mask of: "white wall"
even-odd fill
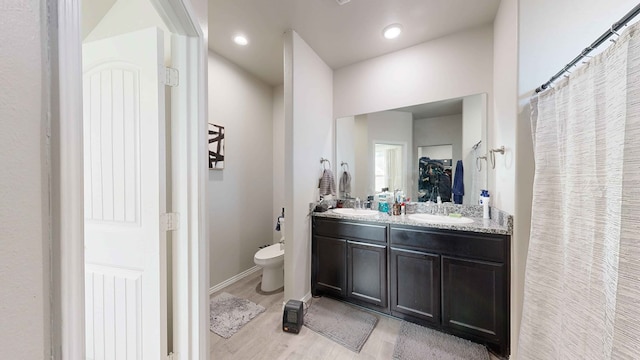
[[[334,118],[338,117],[368,113],[481,93],[489,93],[489,101],[492,101],[493,71],[493,31],[491,26],[484,26],[427,42],[402,50],[341,68],[334,72]]]
[[[157,27],[162,30],[164,39],[164,57],[166,66],[171,65],[171,33],[166,25],[149,0],[119,0],[114,3],[109,10],[91,31],[82,42],[89,42],[106,38],[151,27]]]
[[[516,211],[516,197],[523,196],[515,191],[516,173],[516,166],[522,169],[533,165],[525,163],[514,164],[516,153],[516,129],[519,124],[521,129],[529,124],[518,122],[517,116],[517,68],[518,64],[517,49],[517,28],[518,24],[517,15],[518,9],[517,0],[502,0],[500,7],[494,23],[494,117],[489,117],[489,141],[488,148],[494,148],[504,145],[506,150],[505,155],[495,154],[497,168],[489,170],[490,178],[489,190],[498,189],[500,191],[491,191],[491,204],[514,215],[514,232],[511,243],[511,348],[512,358],[516,359],[517,340],[521,315],[522,299],[523,270],[526,257],[526,245],[528,241],[528,235],[518,234],[519,230],[526,228],[521,222],[528,221],[523,214]],[[486,167],[491,166],[487,160]]]
[[[116,0],[105,0],[87,2],[83,5],[81,10],[82,21],[81,25],[82,35],[82,39],[85,39],[89,34],[102,19],[106,13],[110,10],[113,5],[115,4]]]
[[[260,245],[272,243],[272,228],[274,224],[272,215],[273,193],[273,97],[272,88],[217,54],[209,51],[209,122],[225,126],[225,170],[210,170],[207,199],[210,233],[210,285],[214,286],[254,266],[253,258]],[[247,219],[251,219],[251,226],[247,226]]]
[[[496,179],[496,186],[500,186],[500,181],[504,178],[516,178],[513,182],[515,196],[514,238],[512,254],[512,330],[512,349],[516,349],[521,313],[522,295],[524,287],[524,272],[529,235],[534,164],[531,139],[529,99],[535,89],[563,67],[638,3],[634,0],[519,0],[519,9],[514,0],[503,1],[496,26],[496,69],[500,68],[505,76],[496,76],[496,121],[514,117],[513,123],[517,125],[515,131],[507,126],[508,133],[500,137],[506,142],[512,137],[516,141],[515,174],[501,173]],[[512,75],[517,65],[517,77]],[[499,91],[503,94],[498,104]],[[517,37],[514,33],[514,28],[518,28]],[[515,22],[515,12],[520,14]],[[499,86],[504,86],[503,90],[497,90]],[[517,47],[517,54],[512,50]],[[505,116],[498,116],[499,112]]]
[[[0,3],[0,79],[4,88],[0,95],[0,166],[3,170],[0,179],[0,270],[0,347],[5,359],[48,359],[50,352],[50,284],[48,204],[48,192],[45,133],[47,123],[45,98],[49,95],[45,74],[47,65],[42,36],[47,24],[41,18],[41,1],[13,1]]]
[[[318,182],[321,157],[333,159],[334,124],[332,102],[333,72],[304,41],[295,31],[289,30],[284,34],[285,52],[285,79],[284,83],[285,123],[285,201],[286,205],[285,276],[285,299],[302,299],[310,296],[310,256],[311,250],[309,204],[318,198]]]
[[[273,242],[279,241],[283,233],[275,231],[275,220],[280,215],[282,210],[285,206],[285,193],[284,180],[285,172],[285,145],[284,141],[285,137],[284,130],[284,88],[282,84],[273,89],[273,205],[273,209],[272,218],[274,219],[273,230]]]

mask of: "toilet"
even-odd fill
[[[279,242],[259,250],[254,256],[254,263],[263,269],[261,288],[262,291],[267,292],[274,291],[284,286],[284,219],[280,219],[280,228],[282,236]]]

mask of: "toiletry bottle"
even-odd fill
[[[388,188],[383,188],[381,193],[379,193],[378,198],[378,210],[381,212],[388,213],[390,208],[389,207],[389,197]]]
[[[394,192],[387,191],[388,195],[387,196],[388,210],[388,214],[392,215],[393,213],[394,206],[395,202],[395,196]]]
[[[483,207],[483,217],[484,219],[488,219],[490,218],[489,207],[490,196],[488,190],[482,190],[481,197],[481,203]]]
[[[401,199],[399,198],[400,192],[400,190],[395,189],[397,190],[394,190],[393,198],[392,211],[392,215],[397,216],[397,215],[401,215]]]

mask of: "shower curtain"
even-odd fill
[[[640,28],[637,24],[629,27],[615,43],[553,88],[532,99],[532,126],[535,162],[531,233],[526,267],[524,301],[517,359],[640,359]]]

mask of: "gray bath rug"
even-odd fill
[[[265,308],[248,300],[239,298],[224,292],[210,300],[210,330],[227,340],[229,338],[238,331],[247,323],[265,310]]]
[[[402,360],[425,360],[429,359],[446,360],[490,360],[488,350],[482,345],[431,329],[407,322],[403,321],[400,330],[394,349],[393,359]]]
[[[323,297],[314,301],[304,317],[304,325],[310,329],[338,343],[355,352],[360,352],[364,344],[373,330],[378,320],[375,316],[344,303],[331,299]]]

